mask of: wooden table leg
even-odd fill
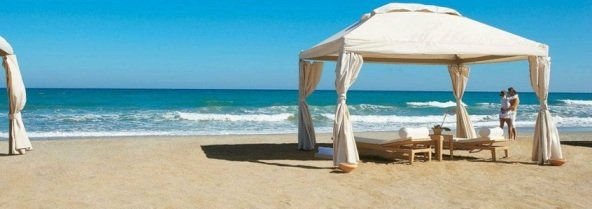
[[[444,138],[442,135],[430,135],[433,143],[434,143],[435,147],[435,150],[436,158],[438,161],[442,161],[443,152],[443,148]]]
[[[439,145],[438,151],[439,149],[438,160],[441,161],[442,161],[443,157],[443,137],[440,137],[439,141],[438,142],[438,147]]]
[[[436,157],[438,161],[442,161],[443,142],[443,140],[442,136],[438,136],[435,140],[435,151]]]
[[[451,138],[449,141],[450,158],[452,161],[453,157],[453,152],[454,148],[453,145],[453,141]]]

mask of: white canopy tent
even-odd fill
[[[27,151],[33,150],[22,119],[21,112],[26,103],[26,92],[18,64],[17,58],[11,46],[4,38],[0,36],[0,55],[3,59],[3,63],[6,73],[6,79],[7,91],[9,102],[9,114],[8,112],[9,124],[8,136],[9,144],[9,154],[23,154]]]
[[[338,98],[333,133],[334,157],[334,165],[344,162],[356,164],[358,160],[358,156],[346,102],[347,89],[354,83],[363,62],[398,63],[427,64],[447,65],[452,80],[453,92],[457,102],[457,137],[477,137],[466,110],[462,103],[462,98],[468,81],[470,69],[466,64],[503,62],[521,60],[529,60],[532,85],[539,98],[541,105],[535,129],[533,148],[533,160],[543,164],[552,159],[562,159],[558,133],[547,107],[547,100],[550,65],[547,46],[464,17],[453,9],[435,6],[416,4],[391,3],[378,8],[371,12],[362,16],[361,20],[332,36],[313,47],[300,53],[300,71],[310,74],[312,70],[322,71],[322,64],[315,68],[309,67],[324,61],[336,61],[336,87]],[[314,129],[307,107],[305,97],[300,97],[300,110],[299,148],[307,150],[314,149],[315,140]],[[319,78],[304,77],[300,76],[301,83],[307,83],[309,78],[318,83]],[[304,89],[302,84],[299,90],[309,95],[314,89]],[[320,76],[320,72],[314,75]]]

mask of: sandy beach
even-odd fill
[[[569,161],[560,167],[534,165],[530,160],[531,140],[526,136],[520,137],[518,141],[510,142],[511,156],[493,163],[485,152],[471,154],[465,151],[456,152],[461,156],[449,161],[446,155],[444,161],[418,162],[411,165],[404,161],[389,161],[371,157],[363,157],[358,169],[347,175],[333,169],[331,160],[313,159],[313,152],[296,151],[296,134],[281,135],[206,136],[186,137],[144,137],[44,140],[33,141],[35,150],[22,156],[1,155],[0,160],[3,170],[0,175],[0,208],[585,208],[592,204],[589,196],[592,192],[592,147],[562,145],[564,154]],[[590,133],[564,134],[562,140],[592,138]],[[358,136],[386,137],[395,133],[384,132],[358,133]],[[330,145],[330,135],[320,133],[319,138],[322,145]],[[6,153],[6,141],[1,141],[2,153]]]

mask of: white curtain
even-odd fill
[[[354,138],[352,125],[349,118],[350,116],[346,102],[347,92],[350,87],[355,81],[363,63],[363,57],[351,52],[342,52],[339,57],[336,64],[336,78],[335,85],[338,97],[333,130],[333,143],[334,153],[333,157],[334,165],[337,166],[341,163],[345,162],[355,164],[360,160]]]
[[[31,150],[32,147],[21,116],[21,112],[26,103],[26,93],[25,88],[19,68],[17,59],[15,55],[6,55],[3,60],[3,65],[6,71],[7,91],[9,99],[9,154],[23,154],[27,150]]]
[[[529,57],[529,65],[531,85],[539,100],[540,104],[540,108],[536,121],[533,142],[532,160],[536,161],[540,164],[544,164],[551,160],[563,159],[558,131],[552,118],[551,114],[548,109],[548,105],[547,101],[549,89],[550,73],[550,57],[533,57]]]
[[[306,99],[315,89],[320,80],[323,67],[323,62],[315,62],[313,63],[300,60],[299,65],[299,115],[298,138],[298,150],[312,150],[315,148],[316,140],[313,122],[311,117]]]
[[[457,122],[456,133],[456,137],[465,138],[476,138],[477,135],[470,120],[469,115],[466,109],[463,104],[462,100],[466,86],[468,82],[469,72],[469,67],[463,64],[453,64],[448,66],[448,68],[452,82],[453,90],[454,95],[456,99],[456,118]]]

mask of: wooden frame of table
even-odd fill
[[[430,138],[434,141],[435,147],[436,160],[441,161],[442,159],[444,145],[444,141],[448,141],[449,143],[449,147],[451,147],[452,139],[452,135],[430,134]],[[452,149],[451,151],[451,157],[452,155]]]

